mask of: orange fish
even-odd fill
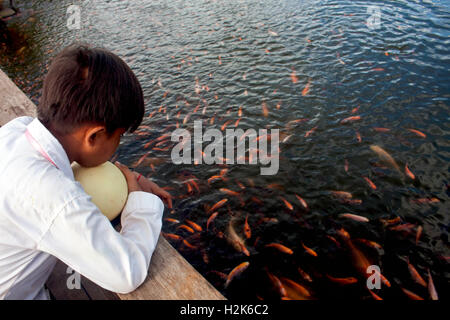
[[[432,198],[421,198],[413,200],[412,200],[413,202],[421,204],[434,203],[440,202],[440,200],[434,197]]]
[[[423,230],[423,227],[421,226],[419,226],[416,233],[416,246],[418,243]]]
[[[308,209],[308,206],[306,202],[303,198],[296,194],[295,195],[299,201],[305,209]]]
[[[311,295],[308,290],[299,284],[290,279],[282,277],[280,277],[280,281],[286,291],[286,296],[291,299],[296,300],[307,300],[311,298]]]
[[[232,196],[240,196],[240,193],[235,191],[229,190],[231,189],[223,188],[218,189],[222,192]]]
[[[189,243],[187,240],[183,239],[183,244],[189,248],[192,249],[197,249],[197,247]]]
[[[438,295],[434,286],[434,282],[433,282],[431,274],[429,268],[428,271],[428,289],[430,296],[432,300],[438,300]]]
[[[351,121],[356,121],[361,119],[361,116],[352,116],[348,117],[340,121],[342,122],[339,123],[343,124]]]
[[[207,231],[209,227],[209,226],[214,219],[215,219],[218,214],[217,210],[216,212],[215,212],[208,218],[206,226],[207,226]]]
[[[353,108],[351,112],[353,114],[357,112],[359,110],[360,106]]]
[[[270,280],[280,295],[280,296],[284,297],[288,295],[287,294],[286,290],[278,277],[277,277],[266,270],[266,272]]]
[[[200,226],[194,222],[190,220],[186,219],[185,218],[186,223],[187,223],[194,229],[199,232],[203,231],[202,230],[201,226]]]
[[[360,133],[357,131],[355,131],[356,136],[357,140],[357,141],[361,143],[362,141],[362,139]]]
[[[296,73],[294,69],[292,67],[292,72],[290,76],[292,81],[294,84],[298,82],[298,76],[297,78]]]
[[[178,226],[177,229],[183,229],[191,233],[194,233],[194,230],[190,227],[186,225],[183,224],[183,225]]]
[[[230,120],[226,121],[223,125],[222,124],[221,131],[224,131],[226,127],[232,120]]]
[[[277,243],[272,243],[265,245],[265,247],[269,247],[274,248],[284,253],[289,254],[293,254],[293,251],[289,248],[281,244]]]
[[[147,153],[140,157],[139,160],[132,165],[132,168],[135,168],[139,166],[145,159],[150,153],[151,152],[147,152]]]
[[[344,165],[344,169],[347,173],[348,172],[349,166],[348,160],[346,158],[345,160]]]
[[[175,219],[169,218],[164,218],[164,220],[172,223],[176,223],[175,224],[180,222],[180,221]]]
[[[343,285],[353,284],[358,282],[358,280],[354,277],[340,278],[336,278],[331,276],[327,274],[326,273],[327,278],[333,282]]]
[[[376,127],[372,129],[378,132],[388,132],[391,130],[387,128],[378,127]]]
[[[372,296],[375,300],[383,300],[383,299],[369,289],[368,289]]]
[[[262,105],[262,110],[264,117],[267,117],[269,113],[269,111],[265,102],[263,102]]]
[[[248,214],[247,214],[244,225],[244,233],[247,239],[249,239],[251,236],[251,229],[248,223]]]
[[[250,263],[248,262],[243,262],[237,266],[228,274],[227,279],[225,284],[225,288],[227,288],[230,282],[238,275],[239,275],[247,269]]]
[[[308,81],[305,87],[302,91],[302,96],[306,96],[308,93],[310,89],[310,81]]]
[[[182,239],[182,237],[178,235],[169,233],[162,233],[164,237],[168,239],[175,240],[177,241]]]
[[[293,209],[293,207],[291,203],[289,202],[284,198],[280,196],[281,199],[284,203],[288,209],[292,211]]]
[[[369,222],[369,219],[365,217],[353,214],[347,213],[342,213],[344,214],[339,214],[339,217],[348,218],[356,221],[363,222]]]
[[[299,267],[297,268],[299,269],[297,269],[299,273],[302,277],[305,280],[309,282],[312,282],[313,281],[311,277],[303,270]]]
[[[408,177],[414,180],[415,179],[415,175],[411,172],[407,165],[405,165],[405,172]]]
[[[407,129],[411,132],[414,133],[418,136],[424,138],[426,138],[426,134],[423,133],[417,130],[413,129]]]
[[[212,212],[221,207],[229,200],[226,198],[223,199],[219,201],[211,207],[208,211],[209,212],[207,213]]]
[[[420,275],[413,265],[409,262],[409,258],[407,258],[407,262],[409,271],[413,280],[417,283],[425,287],[427,287],[427,283],[424,280]]]
[[[378,189],[377,188],[375,184],[367,177],[363,177],[371,188],[374,190]]]
[[[314,127],[310,130],[307,132],[306,133],[304,137],[305,137],[305,138],[310,136],[312,133],[316,131],[317,127],[318,126]]]
[[[372,71],[379,71],[377,72],[381,71],[384,71],[386,69],[382,68],[373,68]]]
[[[305,249],[307,253],[315,257],[317,257],[318,256],[316,252],[310,248],[304,245],[304,244],[302,241],[302,245],[304,249]]]
[[[402,290],[410,299],[415,300],[424,300],[423,298],[412,292],[406,289],[402,288],[401,288]]]
[[[382,250],[382,246],[375,242],[370,240],[364,239],[355,239],[354,242],[358,242],[373,248]]]
[[[340,198],[352,198],[352,194],[348,192],[344,191],[332,191],[330,192],[334,195],[333,196]]]
[[[208,184],[209,184],[213,181],[220,179],[222,179],[222,176],[218,175],[213,175],[215,176],[211,176],[208,180]]]

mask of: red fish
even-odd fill
[[[298,195],[296,193],[295,195],[299,201],[305,209],[308,209],[308,206],[305,200]]]
[[[286,298],[292,299],[295,300],[307,300],[311,298],[311,295],[309,291],[304,287],[292,280],[284,277],[282,277],[279,279],[286,291]]]
[[[228,200],[229,199],[225,198],[219,201],[211,207],[208,211],[208,213],[214,211],[219,208],[223,206]]]
[[[358,282],[358,280],[354,277],[340,278],[336,278],[331,276],[327,274],[326,273],[327,278],[333,282],[343,285],[353,284]]]
[[[187,240],[183,239],[183,241],[182,241],[184,245],[191,249],[197,249],[197,247],[189,243]]]
[[[384,132],[382,133],[388,132],[391,130],[387,128],[378,127],[376,127],[372,129],[378,132]]]
[[[423,133],[415,129],[407,129],[411,132],[414,133],[418,136],[422,138],[426,138],[426,134]]]
[[[415,175],[411,172],[407,165],[405,165],[405,172],[407,176],[413,180],[415,179]]]
[[[361,116],[350,116],[352,117],[348,117],[340,121],[342,122],[339,123],[343,124],[348,122],[360,120],[361,118]]]
[[[162,233],[163,236],[167,239],[175,240],[177,241],[182,239],[182,237],[178,235],[169,233]]]
[[[341,217],[350,219],[361,222],[369,222],[369,219],[365,217],[353,214],[347,213],[342,213],[344,214],[339,214],[339,217]]]
[[[289,254],[293,254],[293,251],[289,248],[281,244],[277,243],[272,243],[265,245],[265,247],[269,247],[274,248],[284,253]]]
[[[186,225],[183,224],[183,225],[178,226],[177,229],[183,229],[191,233],[194,233],[194,230],[190,227]]]
[[[232,196],[240,196],[240,193],[226,188],[220,188],[219,190],[222,192]]]
[[[413,265],[409,262],[409,258],[408,257],[407,262],[409,271],[411,275],[411,276],[415,282],[425,287],[427,287],[427,283],[424,280],[420,275]]]
[[[377,188],[375,184],[367,177],[363,177],[371,188],[374,190],[378,189]]]
[[[406,289],[402,288],[401,288],[402,290],[410,299],[415,300],[424,300],[423,298],[412,292]]]
[[[306,132],[305,136],[304,136],[305,138],[310,136],[310,135],[316,131],[317,127],[318,126],[314,127],[310,130]]]
[[[317,257],[318,256],[316,252],[310,248],[304,245],[302,241],[302,245],[304,249],[305,249],[307,253],[315,257]]]
[[[293,207],[291,203],[289,202],[284,198],[280,196],[281,199],[284,203],[287,208],[292,211],[293,209]]]
[[[249,239],[251,236],[251,229],[248,223],[248,214],[247,214],[244,225],[244,233],[247,239]]]
[[[203,231],[202,230],[201,226],[200,226],[194,222],[190,220],[186,219],[185,218],[186,223],[187,223],[194,229],[199,232]]]
[[[207,226],[207,231],[209,227],[209,226],[214,219],[215,219],[218,214],[217,210],[216,212],[215,212],[208,218],[206,226]]]
[[[286,290],[281,282],[279,278],[267,271],[266,272],[270,280],[274,286],[276,290],[277,290],[281,297],[283,297],[287,296],[287,294]]]
[[[305,87],[302,91],[302,96],[306,96],[308,93],[310,89],[310,81],[308,81]]]
[[[237,266],[231,271],[227,277],[226,283],[225,284],[225,288],[227,288],[230,282],[238,275],[239,275],[247,269],[250,263],[248,262],[243,262]]]
[[[358,142],[361,143],[362,141],[362,139],[360,133],[357,131],[355,131],[356,137]]]
[[[294,84],[298,82],[298,76],[297,78],[296,73],[294,69],[292,69],[292,72],[290,76],[292,81]]]
[[[433,282],[431,274],[429,268],[428,271],[428,289],[430,296],[432,300],[438,300],[438,295],[434,286],[434,282]]]
[[[419,226],[416,233],[416,245],[418,244],[420,237],[422,233],[423,227],[421,226]]]
[[[263,102],[262,105],[262,110],[264,117],[267,117],[269,113],[269,111],[265,102]]]

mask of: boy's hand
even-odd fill
[[[128,193],[130,193],[134,191],[143,191],[139,183],[138,183],[136,175],[127,167],[116,161],[115,164],[121,171],[124,175],[126,179],[128,187]]]
[[[168,208],[172,209],[172,196],[166,191],[153,182],[141,175],[138,182],[143,191],[155,194],[155,195],[159,196],[168,207]],[[136,179],[136,181],[140,174],[136,172],[134,172],[134,174]]]

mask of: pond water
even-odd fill
[[[123,138],[118,153],[121,162],[148,176],[175,195],[174,210],[164,213],[163,233],[180,235],[183,240],[168,239],[175,248],[227,298],[280,299],[284,294],[280,281],[290,298],[339,299],[373,299],[360,265],[377,265],[390,284],[371,291],[384,299],[408,299],[402,288],[429,300],[428,290],[413,280],[408,268],[408,260],[427,282],[429,269],[440,299],[449,298],[449,189],[450,129],[449,124],[450,6],[448,1],[237,1],[102,1],[15,1],[23,14],[5,21],[9,30],[1,47],[0,66],[34,102],[38,103],[42,81],[51,58],[63,47],[75,41],[82,41],[111,50],[124,59],[136,74],[143,88],[146,102],[146,115],[138,131]],[[224,128],[280,129],[279,171],[273,175],[260,175],[260,165],[240,164],[173,164],[171,157],[172,143],[166,137],[178,127],[193,132],[194,120],[203,121],[203,129],[215,128],[225,132]],[[80,7],[80,29],[69,29],[67,9],[72,3]],[[227,275],[244,261],[243,271],[225,285]],[[201,232],[180,226],[193,221],[201,227]],[[310,293],[300,294],[290,280],[300,285]],[[222,199],[227,199],[216,211],[210,208]],[[341,235],[342,228],[350,234],[350,241]],[[207,225],[208,218],[217,211],[216,218]],[[247,223],[252,234],[243,231]]]

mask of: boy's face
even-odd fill
[[[97,166],[107,161],[112,157],[116,150],[119,145],[121,136],[127,130],[120,128],[115,131],[112,135],[107,135],[106,130],[102,130],[94,132],[84,141],[82,149],[83,151],[80,156],[77,162],[81,165],[85,167],[92,167]]]

